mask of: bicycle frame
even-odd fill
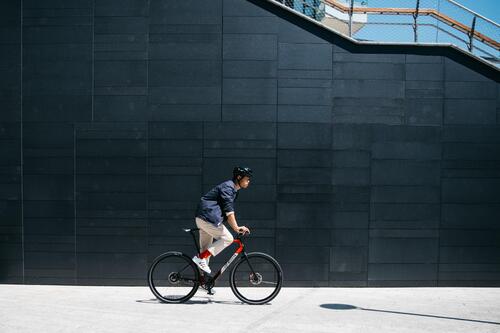
[[[220,269],[211,279],[212,281],[216,281],[217,279],[230,265],[238,256],[241,252],[243,252],[245,257],[246,253],[244,251],[244,246],[240,239],[238,238],[237,238],[233,240],[233,243],[237,243],[239,246],[231,257]]]
[[[238,247],[235,252],[230,258],[219,270],[215,275],[211,276],[203,272],[200,278],[200,284],[204,285],[209,284],[213,284],[223,273],[231,264],[238,256],[241,252],[246,257],[246,253],[244,250],[244,245],[240,238],[245,235],[238,235],[233,241],[233,243],[237,243]],[[199,230],[199,228],[194,228],[192,229],[184,229],[185,231],[189,231],[191,234],[197,250],[200,254],[200,248],[197,241],[196,237],[194,234],[194,232]],[[208,281],[204,281],[204,276],[208,276]],[[253,267],[249,264],[250,268],[253,273]]]

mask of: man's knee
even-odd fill
[[[226,233],[223,238],[225,243],[228,245],[232,243],[234,241],[234,237],[229,233]]]

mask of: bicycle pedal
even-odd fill
[[[216,293],[217,292],[211,289],[210,288],[207,292],[208,295],[215,295]]]

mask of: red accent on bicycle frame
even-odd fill
[[[234,239],[234,241],[232,242],[237,243],[239,244],[239,248],[236,251],[236,253],[240,253],[242,252],[244,247],[242,243],[239,239]]]

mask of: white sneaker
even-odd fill
[[[204,271],[209,274],[211,273],[211,270],[208,265],[206,259],[202,259],[195,255],[192,259],[193,261],[198,267]]]

